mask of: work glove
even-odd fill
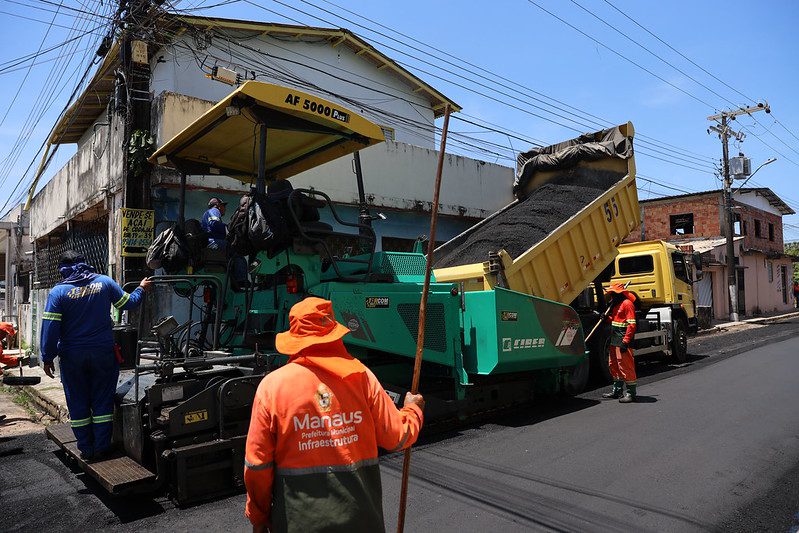
[[[627,342],[622,342],[620,349],[622,351],[627,351],[629,348],[629,346]]]

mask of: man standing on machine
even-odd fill
[[[226,224],[221,220],[225,213],[227,203],[216,197],[212,197],[208,203],[208,209],[203,215],[201,221],[202,229],[208,233],[208,247],[211,249],[218,249],[225,250],[227,245],[226,236],[227,238],[227,231]]]
[[[146,277],[132,293],[127,293],[110,277],[96,273],[95,268],[87,263],[83,256],[73,251],[66,251],[59,262],[59,271],[64,279],[50,291],[42,321],[41,348],[45,374],[54,379],[54,359],[60,356],[60,371],[72,427],[82,459],[97,459],[109,450],[112,436],[113,400],[119,373],[119,365],[115,356],[110,309],[129,310],[138,307],[151,283]]]
[[[613,390],[609,393],[603,394],[604,398],[619,398],[619,403],[631,403],[636,401],[636,376],[634,356],[631,347],[636,329],[636,322],[634,301],[637,296],[626,290],[624,285],[620,283],[613,283],[606,292],[606,296],[611,295],[611,309],[608,318],[611,322],[611,340],[609,354],[609,367],[613,382]],[[625,384],[628,392],[623,393]]]
[[[406,448],[415,442],[423,423],[424,400],[421,395],[406,394],[403,408],[398,410],[373,373],[347,352],[341,339],[351,331],[335,320],[331,302],[320,298],[309,297],[293,306],[289,313],[290,330],[277,335],[275,344],[278,351],[289,356],[289,363],[269,374],[261,382],[255,396],[246,445],[244,478],[248,494],[246,512],[255,532],[269,530],[273,532],[294,531],[384,531],[381,482],[378,461],[378,446],[392,452]]]

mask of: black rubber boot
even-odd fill
[[[617,399],[622,397],[623,391],[623,382],[620,380],[615,380],[613,383],[613,387],[610,393],[603,393],[602,397],[608,399]]]
[[[632,403],[636,401],[636,384],[627,384],[627,392],[619,400],[620,403]]]

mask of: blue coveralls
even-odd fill
[[[61,378],[64,388],[73,431],[80,451],[89,456],[106,451],[111,445],[114,399],[119,373],[119,367],[114,353],[113,324],[110,313],[112,304],[118,310],[134,309],[141,303],[144,292],[141,286],[128,295],[111,277],[103,275],[93,275],[86,279],[71,283],[65,281],[55,286],[50,292],[43,316],[41,342],[43,362],[52,362],[56,356],[60,357]]]
[[[203,215],[201,222],[201,226],[209,235],[209,248],[214,249],[225,249],[226,245],[226,237],[227,233],[225,224],[222,220],[221,212],[215,207],[210,207]]]

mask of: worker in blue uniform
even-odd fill
[[[119,373],[119,364],[115,356],[111,312],[112,306],[119,310],[129,310],[138,307],[151,283],[146,277],[132,293],[127,293],[110,277],[96,273],[95,268],[87,263],[84,256],[70,250],[61,257],[59,271],[64,279],[50,291],[42,322],[41,349],[45,372],[49,377],[54,378],[54,359],[60,356],[60,371],[73,431],[82,457],[88,460],[99,458],[110,449],[112,436],[113,400]]]
[[[208,210],[202,215],[201,224],[203,230],[207,232],[209,236],[208,247],[211,249],[226,249],[227,241],[226,242],[227,232],[226,224],[221,220],[225,213],[227,203],[216,197],[212,197],[208,203]]]
[[[226,210],[227,203],[216,197],[212,197],[208,203],[208,209],[203,215],[201,221],[201,226],[208,234],[208,248],[214,250],[227,250],[228,265],[231,273],[231,279],[235,287],[240,285],[247,280],[247,262],[244,257],[233,252],[233,250],[228,248],[227,235],[227,226],[222,220]]]

